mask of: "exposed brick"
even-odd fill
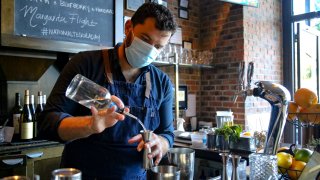
[[[237,88],[239,62],[247,62],[254,61],[255,65],[255,73],[253,77],[253,81],[260,80],[268,80],[280,83],[282,82],[282,34],[281,1],[277,0],[270,0],[260,1],[260,7],[256,8],[243,6],[212,0],[190,1],[189,16],[189,20],[178,18],[178,4],[179,0],[168,0],[168,8],[175,14],[178,25],[182,27],[182,38],[186,41],[192,41],[194,49],[206,50],[211,49],[213,53],[213,58],[211,62],[214,67],[213,69],[205,69],[199,70],[187,68],[180,68],[179,83],[184,84],[188,86],[188,91],[197,94],[197,115],[199,120],[210,121],[214,121],[215,112],[222,109],[226,110],[230,108],[234,112],[236,123],[244,123],[245,115],[270,111],[270,105],[265,101],[259,98],[247,97],[246,101],[242,96],[239,96],[237,102],[233,105],[232,97]],[[175,82],[174,73],[174,68],[170,67],[162,67],[161,69],[168,73],[173,83]],[[125,10],[124,15],[131,16],[134,12]]]

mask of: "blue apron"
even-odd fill
[[[142,152],[138,152],[136,149],[138,144],[128,144],[128,139],[140,133],[142,129],[141,125],[136,120],[126,117],[124,121],[119,121],[112,127],[106,129],[102,133],[93,135],[87,138],[77,140],[67,145],[68,147],[65,153],[67,154],[65,160],[73,163],[65,163],[70,167],[74,167],[80,169],[83,173],[83,179],[146,179],[146,172],[142,167]],[[130,108],[130,113],[138,117],[143,123],[146,128],[150,130],[155,130],[159,125],[159,114],[157,110],[157,105],[151,92],[150,72],[149,71],[143,74],[143,84],[136,84],[119,81],[115,81],[112,76],[111,63],[119,63],[112,59],[109,58],[109,54],[113,53],[112,50],[103,50],[103,56],[107,81],[105,87],[109,90],[111,94],[120,98],[126,106]]]

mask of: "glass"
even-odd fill
[[[294,0],[293,3],[293,11],[294,15],[297,15],[311,12],[315,12],[320,10],[320,2],[316,0]]]
[[[72,80],[67,89],[65,95],[72,100],[90,109],[92,105],[93,106],[98,110],[106,109],[116,105],[112,101],[110,92],[105,88],[99,85],[87,78],[79,74],[77,74]],[[118,112],[130,117],[138,121],[138,122],[143,128],[146,132],[146,129],[142,122],[135,116],[129,113],[124,111],[124,109],[119,109],[118,107],[117,112]]]
[[[111,99],[111,95],[109,91],[105,88],[99,85],[83,76],[79,74],[77,74],[73,79],[69,85],[66,91],[66,97],[67,97],[76,102],[90,109],[92,105],[93,106],[98,110],[100,110],[105,109],[110,107],[112,102]]]
[[[259,180],[266,180],[266,179],[270,180],[274,180],[278,179],[277,176],[278,176],[277,157],[276,155],[271,155],[254,153],[249,155],[250,173],[250,179]]]

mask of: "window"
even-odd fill
[[[318,0],[293,0],[293,14],[296,15],[308,13],[312,12],[319,11],[320,7],[320,1]]]
[[[282,1],[283,25],[283,56],[284,64],[283,68],[284,76],[284,84],[292,94],[299,88],[303,87],[308,88],[317,93],[318,97],[320,97],[320,55],[319,51],[320,47],[319,44],[320,38],[320,0],[288,0],[286,1]],[[285,128],[284,141],[286,142],[306,145],[311,137],[320,138],[320,133],[319,128],[298,128],[287,123]]]

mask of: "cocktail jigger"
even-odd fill
[[[151,149],[150,148],[146,148],[144,149],[143,158],[143,168],[147,170],[151,169],[153,166],[153,159],[149,159],[147,155],[151,153]],[[143,141],[146,143],[150,141],[152,137],[152,131],[148,130],[144,131],[141,131],[142,137],[143,137]]]
[[[231,180],[239,180],[239,175],[237,169],[238,165],[240,162],[241,156],[233,154],[228,156],[231,158],[232,158],[232,176]]]
[[[222,153],[218,154],[222,157],[223,171],[221,176],[221,180],[228,180],[227,169],[228,155],[230,154],[223,152],[225,153]]]

